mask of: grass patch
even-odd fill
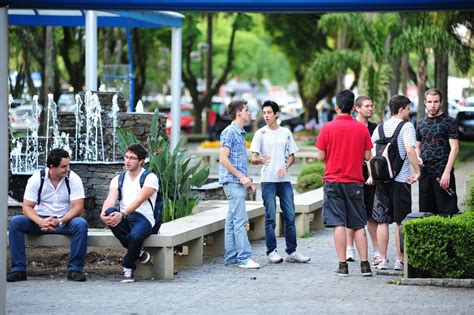
[[[313,236],[313,234],[310,230],[309,232],[306,232],[300,237],[305,238],[309,238]]]
[[[459,153],[457,157],[456,164],[462,163],[467,161],[471,161],[474,160],[474,142],[472,141],[460,141],[460,148]]]

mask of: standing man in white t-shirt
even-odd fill
[[[417,181],[420,176],[420,170],[418,164],[418,160],[415,149],[416,144],[415,131],[413,124],[409,122],[410,104],[410,100],[406,97],[402,95],[394,95],[389,102],[389,106],[391,113],[391,118],[382,125],[377,126],[372,135],[372,142],[375,143],[380,137],[379,132],[380,126],[383,126],[383,133],[385,137],[391,137],[394,133],[398,125],[405,121],[398,135],[397,142],[400,158],[405,161],[400,171],[393,181],[377,183],[375,183],[376,188],[372,218],[377,224],[377,238],[380,254],[379,258],[374,261],[373,265],[376,269],[383,270],[388,269],[388,263],[387,252],[389,237],[389,224],[396,222],[395,236],[396,246],[396,258],[394,266],[394,270],[400,271],[404,269],[403,255],[401,252],[399,227],[402,221],[411,211],[411,184]],[[410,163],[413,168],[414,172],[411,174]]]
[[[143,243],[146,237],[148,237],[155,223],[154,213],[154,209],[159,185],[157,176],[153,173],[149,173],[144,180],[143,187],[140,184],[140,177],[145,170],[142,166],[148,153],[143,146],[139,144],[133,144],[128,146],[124,156],[126,173],[125,171],[122,187],[119,187],[119,179],[120,175],[115,176],[110,183],[110,188],[108,196],[103,205],[102,211],[100,216],[103,222],[110,227],[113,233],[127,250],[122,263],[124,277],[122,281],[127,283],[134,282],[133,270],[136,269],[135,262],[137,259],[142,263],[147,263],[150,259],[150,254],[143,249]],[[119,200],[119,211],[115,206]]]
[[[25,235],[59,234],[71,236],[71,248],[67,268],[67,279],[71,281],[86,281],[86,277],[83,271],[87,249],[87,222],[81,217],[84,206],[84,189],[80,177],[70,169],[70,160],[69,153],[62,149],[57,148],[50,151],[46,163],[47,167],[36,172],[29,178],[24,195],[22,209],[24,214],[12,218],[9,229],[9,241],[12,264],[11,271],[8,275],[7,282],[23,281],[27,279],[26,270]]]
[[[306,263],[311,259],[296,252],[297,243],[296,239],[295,216],[295,211],[293,191],[288,172],[288,168],[292,165],[295,159],[294,154],[298,149],[291,133],[288,129],[279,126],[277,122],[279,107],[277,103],[267,100],[262,104],[262,112],[266,125],[257,131],[254,136],[250,148],[252,153],[251,160],[252,164],[262,164],[261,179],[262,196],[265,208],[265,235],[268,261],[272,263],[279,263],[283,261],[283,257],[277,252],[277,244],[275,236],[276,197],[278,196],[283,215],[285,227],[285,231],[286,251],[288,255],[285,261],[296,263]]]

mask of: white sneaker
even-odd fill
[[[295,251],[296,252],[294,252],[286,257],[286,262],[293,263],[305,263],[309,261],[310,261],[310,257],[304,256],[299,253]]]
[[[269,254],[268,254],[267,258],[270,263],[279,263],[283,262],[283,257],[279,255],[279,254],[276,249]]]
[[[352,261],[350,262],[354,261],[355,254],[355,250],[353,246],[348,246],[346,249],[346,261]]]
[[[382,270],[387,270],[388,268],[388,259],[378,259],[374,261],[373,266],[375,269]]]
[[[123,268],[123,279],[120,281],[123,283],[131,283],[135,282],[133,275],[133,269],[127,268]]]
[[[260,268],[260,264],[257,263],[250,258],[245,261],[247,262],[241,264],[238,266],[239,268],[248,269],[258,269]]]
[[[380,253],[378,249],[377,250],[373,250],[372,253],[372,262],[375,262],[378,258],[379,260]]]
[[[397,271],[403,271],[404,269],[404,262],[397,259],[395,262],[394,266],[394,270]]]

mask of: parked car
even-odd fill
[[[76,110],[76,103],[74,94],[70,93],[66,93],[68,94],[61,94],[58,100],[57,105],[59,111],[64,112],[75,112]]]
[[[25,132],[31,123],[33,118],[33,109],[32,105],[21,105],[11,110],[13,111],[11,113],[10,123],[11,131],[14,132]],[[38,119],[38,123],[40,123],[42,119],[40,116]]]
[[[180,121],[181,129],[185,134],[189,134],[191,133],[194,126],[195,120],[195,118],[193,114],[193,108],[194,108],[193,104],[187,104],[181,106],[181,114]],[[166,117],[167,118],[166,123],[166,131],[169,135],[170,133],[171,126],[172,124],[171,117],[171,113],[168,113]]]
[[[456,118],[460,135],[463,137],[474,137],[474,96],[472,96],[463,100],[463,101],[459,107],[459,111]]]

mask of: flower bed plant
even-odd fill
[[[324,173],[325,165],[319,162],[307,164],[302,168],[297,178],[296,188],[297,192],[301,193],[316,189],[323,185],[322,180]]]

